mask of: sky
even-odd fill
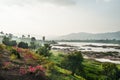
[[[100,33],[109,32],[120,31],[120,0],[0,0],[0,31],[6,32],[9,33],[31,34],[42,35],[49,36],[54,35],[56,36],[61,35],[65,35],[71,33],[83,32],[94,33]]]

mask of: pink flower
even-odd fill
[[[31,66],[30,65],[28,71],[30,72],[34,72],[33,73],[36,71],[36,68]]]

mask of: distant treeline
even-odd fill
[[[89,42],[102,43],[107,43],[120,44],[120,40],[116,40],[114,39],[112,40],[56,40],[59,42]]]

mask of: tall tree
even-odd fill
[[[30,47],[31,49],[35,49],[36,47],[36,38],[34,37],[31,38]]]
[[[22,38],[25,38],[25,35],[22,35]]]
[[[69,70],[71,70],[72,74],[73,75],[78,72],[79,72],[80,75],[83,71],[83,67],[82,63],[83,61],[83,57],[81,53],[82,52],[75,51],[77,52],[73,52],[67,55],[62,62],[61,65],[65,68]]]
[[[33,36],[31,39],[32,42],[35,42],[36,40],[35,36],[34,38]]]

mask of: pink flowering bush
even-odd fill
[[[35,73],[36,69],[35,67],[29,66],[28,72],[33,73]]]
[[[33,72],[32,73],[39,71],[45,72],[45,69],[40,65],[33,67],[30,66],[29,68],[29,72]]]
[[[45,69],[40,65],[34,67],[30,66],[27,68],[27,69],[23,67],[20,68],[20,74],[23,75],[28,73],[37,74],[39,71],[44,73],[45,71]]]

